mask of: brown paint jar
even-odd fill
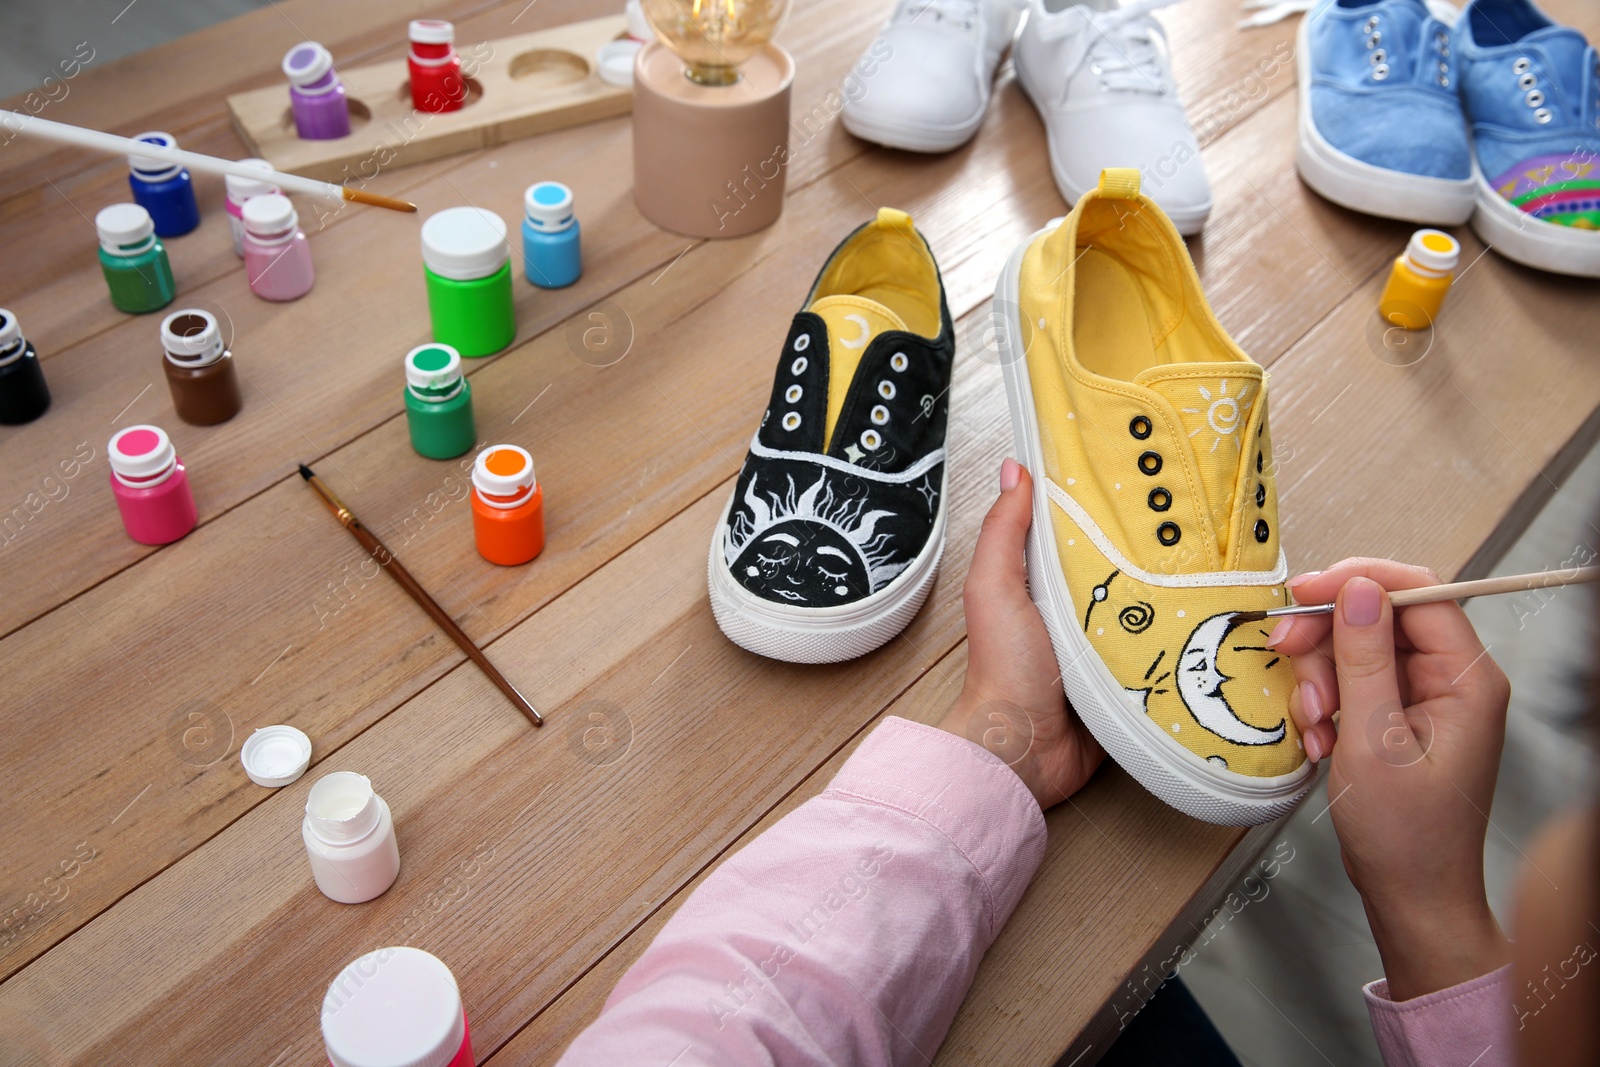
[[[167,316],[161,326],[161,341],[164,351],[163,366],[176,411],[181,420],[194,425],[214,425],[231,419],[242,407],[242,398],[231,353],[225,348],[219,324],[214,314],[201,309],[183,309]]]

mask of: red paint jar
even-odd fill
[[[540,554],[544,546],[543,494],[536,480],[531,455],[524,449],[511,445],[494,445],[481,450],[474,464],[472,503],[476,547],[484,559],[500,565],[516,565],[528,562]]]
[[[474,1061],[468,1026],[456,981],[446,965],[428,952],[408,947],[390,947],[366,954],[345,967],[329,987],[322,1005],[321,1026],[330,1067],[473,1067]]]
[[[468,93],[460,58],[454,47],[454,28],[452,23],[442,20],[422,19],[409,22],[410,51],[407,60],[413,105],[417,111],[437,113],[459,110],[463,105]]]
[[[151,425],[134,425],[121,430],[112,437],[108,447],[108,458],[111,469],[110,482],[126,531],[132,540],[148,545],[164,545],[180,539],[193,529],[197,522],[197,510],[184,466],[165,431]]]

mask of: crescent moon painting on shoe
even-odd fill
[[[1175,682],[1185,705],[1203,727],[1228,741],[1244,745],[1273,745],[1285,737],[1285,726],[1281,721],[1275,729],[1267,730],[1250,725],[1236,715],[1223,694],[1222,683],[1231,679],[1220,671],[1217,664],[1222,642],[1232,630],[1237,613],[1229,612],[1211,616],[1195,627],[1179,656]]]

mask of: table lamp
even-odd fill
[[[687,236],[713,238],[742,236],[771,224],[781,214],[788,158],[788,133],[794,62],[787,52],[770,42],[788,7],[788,0],[642,0],[642,8],[657,37],[638,52],[634,67],[633,140],[636,205],[644,216],[661,227]]]

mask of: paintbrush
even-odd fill
[[[347,528],[370,554],[435,621],[485,674],[536,727],[542,725],[542,717],[534,708],[496,668],[470,638],[405,569],[393,554],[320,480],[308,466],[299,464],[299,473],[310,485],[341,524]]]
[[[269,172],[247,164],[88,129],[12,111],[0,111],[0,125],[11,131],[115,155],[129,155],[186,166],[194,170],[221,175],[231,175],[272,183],[285,192],[293,191],[334,201],[346,201],[382,207],[401,212],[416,212],[416,206],[410,202],[331,183],[277,171]]]
[[[1396,608],[1429,603],[1466,599],[1478,596],[1517,592],[1600,581],[1600,565],[1571,570],[1539,572],[1401,590],[1389,593],[1390,602]],[[1240,612],[1235,617],[1235,624],[1282,617],[1309,616],[1329,614],[1335,610],[1335,603],[1299,605],[1269,610]]]

